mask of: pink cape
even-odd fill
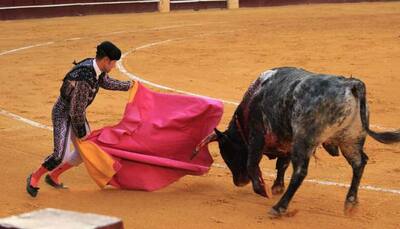
[[[151,191],[162,188],[176,181],[184,175],[201,175],[207,172],[213,162],[207,147],[203,147],[194,159],[190,160],[192,152],[200,141],[212,132],[221,119],[223,112],[223,104],[219,101],[207,98],[182,95],[157,93],[136,82],[134,87],[131,91],[131,97],[126,106],[123,118],[117,125],[93,131],[86,142],[94,143],[94,147],[99,149],[100,154],[104,153],[110,155],[111,171],[104,171],[102,163],[87,161],[91,156],[98,157],[99,152],[82,148],[80,150],[89,173],[96,180],[89,170],[107,174],[105,179],[107,183],[96,182],[101,186],[108,184],[125,189],[135,189]],[[90,170],[88,166],[96,167]]]

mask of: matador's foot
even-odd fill
[[[49,174],[47,174],[45,178],[45,182],[49,185],[57,189],[67,189],[69,188],[62,183],[58,183],[53,180]]]
[[[29,195],[30,193],[30,196],[35,197],[37,196],[39,189],[39,187],[35,187],[31,185],[32,174],[30,174],[27,179],[26,189]]]

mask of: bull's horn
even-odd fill
[[[191,160],[197,155],[201,148],[210,143],[210,142],[217,141],[218,137],[216,133],[213,133],[211,134],[202,140],[196,147],[192,154],[191,159]]]

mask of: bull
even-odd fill
[[[310,158],[318,146],[322,145],[325,150],[333,156],[343,155],[352,168],[353,174],[352,181],[345,200],[345,212],[351,211],[358,203],[357,194],[364,168],[368,160],[363,148],[367,135],[380,142],[386,144],[400,142],[400,131],[376,132],[369,128],[369,115],[366,99],[366,88],[364,83],[356,78],[314,73],[299,68],[289,67],[281,67],[269,70],[263,73],[252,83],[235,111],[227,129],[223,132],[216,129],[195,148],[194,155],[204,146],[213,141],[217,141],[220,149],[220,154],[232,173],[233,183],[237,186],[243,186],[251,182],[255,193],[264,196],[268,196],[259,166],[263,153],[270,159],[277,159],[276,165],[277,175],[271,190],[274,195],[284,193],[280,199],[271,209],[269,213],[273,216],[280,216],[287,213],[288,206],[295,193],[307,175]],[[285,192],[284,179],[285,172],[290,162],[294,168],[288,188]]]

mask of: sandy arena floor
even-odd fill
[[[112,40],[125,52],[142,47],[125,57],[123,64],[128,71],[152,82],[185,91],[238,102],[250,83],[262,71],[279,66],[298,66],[312,71],[358,77],[367,83],[372,129],[400,127],[400,2],[380,3],[307,5],[233,10],[186,11],[169,13],[127,14],[12,21],[0,21],[0,57],[1,63],[0,108],[29,119],[50,126],[51,108],[59,92],[60,81],[71,66],[72,61],[94,55],[96,44],[103,40]],[[400,145],[382,145],[369,138],[366,145],[366,151],[370,158],[361,184],[392,190],[392,193],[362,189],[359,194],[360,202],[358,212],[350,218],[342,213],[347,188],[306,182],[300,188],[290,206],[290,210],[299,209],[295,217],[271,220],[266,212],[280,198],[264,199],[253,193],[251,185],[241,188],[234,187],[228,169],[214,167],[204,177],[186,177],[167,188],[153,193],[137,191],[99,190],[82,166],[64,175],[63,181],[70,186],[69,190],[54,190],[42,183],[39,196],[34,200],[25,193],[25,178],[52,150],[52,132],[0,115],[0,162],[1,172],[0,217],[48,207],[111,215],[122,218],[127,228],[349,228],[400,228]],[[93,129],[116,123],[121,116],[127,97],[126,93],[101,90],[95,102],[87,112]],[[350,184],[352,170],[343,157],[333,158],[320,149],[317,154],[319,161],[310,163],[308,179]],[[225,103],[225,115],[220,125],[221,130],[225,128],[236,106]],[[274,173],[275,161],[262,161],[264,173]],[[223,164],[215,143],[210,146],[215,162]],[[127,79],[117,68],[112,75],[119,79]],[[265,176],[266,182],[272,183],[272,177]],[[40,46],[14,50],[36,44]]]

